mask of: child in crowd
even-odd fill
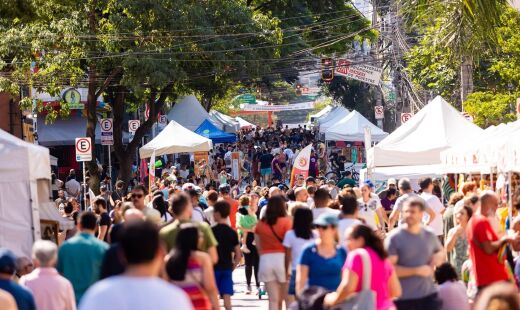
[[[237,217],[237,225],[239,233],[241,237],[241,241],[242,245],[240,249],[243,253],[247,254],[251,253],[246,244],[247,237],[257,223],[257,217],[254,211],[249,207],[250,201],[249,197],[245,195],[242,195],[239,200],[239,204],[240,206],[238,210]]]
[[[239,248],[239,245],[237,233],[233,230],[229,224],[230,204],[223,200],[219,200],[214,205],[213,216],[216,223],[212,228],[213,233],[218,243],[217,249],[219,260],[214,266],[215,279],[219,293],[222,297],[224,301],[224,306],[226,310],[231,310],[231,296],[234,294],[233,287],[232,273],[234,269],[240,262],[242,254]]]

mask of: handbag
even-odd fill
[[[356,293],[356,294],[337,306],[333,307],[334,310],[369,310],[376,309],[376,297],[375,292],[371,290],[371,283],[372,267],[370,258],[368,252],[364,249],[360,249],[360,254],[362,259],[363,271],[362,287],[360,292]]]

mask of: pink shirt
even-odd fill
[[[60,275],[55,268],[37,268],[31,273],[21,277],[19,284],[28,288],[33,294],[35,300],[36,306],[38,310],[52,310],[56,309],[71,310],[76,310],[76,305],[74,293],[71,283],[67,279]]]
[[[389,289],[388,285],[390,277],[394,271],[393,265],[387,260],[382,260],[372,249],[367,247],[365,249],[369,254],[372,266],[371,288],[376,294],[376,310],[387,310],[394,306],[392,299],[389,294]],[[361,292],[363,275],[363,264],[359,249],[349,252],[343,268],[356,273],[359,279],[357,285],[356,292]]]

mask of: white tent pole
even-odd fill
[[[110,178],[109,186],[109,190],[112,191],[112,171],[111,154],[111,145],[108,145],[108,174]]]
[[[84,200],[84,210],[82,211],[86,211],[87,209],[86,195],[87,193],[86,175],[85,161],[83,161],[83,180]]]

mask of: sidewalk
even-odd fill
[[[256,294],[256,289],[253,285],[253,293],[249,295],[245,294],[246,289],[246,285],[245,272],[244,267],[240,267],[235,269],[233,273],[234,288],[235,292],[232,298],[232,307],[237,309],[241,308],[248,309],[268,309],[268,303],[266,295],[262,296],[261,301]],[[222,299],[221,301],[222,310],[224,309]],[[254,275],[253,277],[253,282],[254,284]]]

